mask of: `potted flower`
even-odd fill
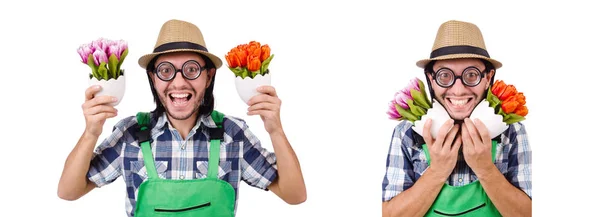
[[[116,97],[117,101],[111,104],[114,106],[118,105],[123,97],[125,89],[125,79],[124,70],[120,67],[128,53],[128,46],[126,41],[120,40],[111,40],[100,38],[90,43],[81,45],[77,51],[81,58],[82,63],[86,64],[91,68],[91,72],[89,76],[89,85],[99,85],[103,88],[94,96],[100,96],[107,95]]]
[[[271,81],[271,78],[268,67],[274,55],[270,53],[270,47],[266,44],[262,45],[258,42],[252,41],[247,44],[241,44],[231,49],[225,56],[225,58],[228,64],[228,68],[234,73],[236,89],[241,99],[246,103],[254,96],[259,94],[255,89],[264,85],[270,85]]]

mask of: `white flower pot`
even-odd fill
[[[432,104],[432,108],[428,109],[426,114],[420,117],[422,118],[414,122],[413,130],[419,134],[419,135],[423,136],[423,130],[425,122],[428,118],[432,120],[430,131],[432,138],[435,139],[439,130],[440,130],[442,126],[447,120],[451,119],[444,107],[440,103],[435,100],[433,100]]]
[[[503,132],[508,128],[507,124],[503,122],[503,116],[496,114],[493,108],[491,108],[488,101],[484,99],[484,100],[477,105],[474,109],[470,116],[470,117],[474,122],[476,118],[477,119],[481,120],[487,128],[489,132],[490,138],[494,138],[499,135]]]
[[[105,95],[116,97],[118,100],[110,105],[115,106],[119,104],[124,95],[126,83],[125,80],[126,80],[124,75],[120,75],[115,81],[115,79],[103,80],[97,80],[96,78],[92,77],[89,81],[89,86],[95,85],[99,85],[102,87],[100,91],[94,95],[96,96],[94,97],[101,96],[107,96]]]
[[[499,135],[509,127],[503,121],[503,116],[495,114],[494,109],[489,106],[489,102],[485,99],[477,105],[474,109],[469,117],[472,120],[478,119],[482,121],[487,128],[491,139]],[[431,134],[434,139],[436,138],[438,132],[441,127],[450,117],[445,109],[441,104],[434,100],[432,108],[427,110],[427,113],[421,117],[421,119],[414,122],[413,130],[419,134],[419,135],[423,135],[423,129],[426,119],[428,118],[432,119]]]
[[[235,77],[235,84],[237,91],[238,94],[242,100],[246,103],[254,96],[259,94],[256,89],[261,86],[267,85],[271,85],[271,77],[270,73],[268,73],[263,76],[259,74],[253,78],[247,77],[243,79],[240,77]]]

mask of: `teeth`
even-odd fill
[[[466,104],[468,100],[467,99],[459,100],[454,99],[450,99],[450,102],[455,105],[462,105]]]
[[[186,98],[190,95],[188,94],[171,94],[172,97],[177,98]]]

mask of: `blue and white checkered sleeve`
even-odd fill
[[[235,121],[241,129],[240,133],[243,133],[243,156],[241,160],[242,180],[251,186],[259,188],[259,189],[268,190],[267,187],[274,181],[277,176],[276,158],[275,154],[262,147],[258,138],[252,133],[247,125],[244,121]]]
[[[122,174],[121,159],[121,155],[123,147],[123,143],[121,139],[129,126],[136,122],[130,118],[126,118],[117,123],[113,129],[113,132],[95,149],[87,175],[88,179],[100,187],[113,182],[115,180]]]
[[[519,188],[527,194],[532,199],[532,172],[531,168],[532,160],[531,151],[524,125],[519,122],[511,125],[512,130],[509,134],[509,138],[512,145],[509,151],[509,153],[507,180],[513,185]]]
[[[412,138],[406,136],[406,132],[412,126],[409,122],[403,121],[394,129],[387,158],[386,167],[386,171],[382,185],[382,201],[385,202],[390,200],[403,191],[406,190],[412,186],[416,180],[412,165],[410,159],[410,154],[408,148],[412,142]]]

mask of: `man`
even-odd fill
[[[418,61],[416,65],[424,69],[431,95],[444,107],[452,119],[446,122],[440,129],[436,139],[432,139],[430,132],[431,120],[426,121],[422,137],[413,131],[411,122],[403,121],[395,128],[388,155],[386,173],[383,180],[383,201],[382,208],[383,216],[531,216],[531,152],[523,124],[518,122],[510,125],[508,129],[496,138],[490,138],[486,127],[477,119],[471,120],[469,116],[478,103],[485,98],[487,90],[492,85],[495,71],[503,65],[490,57],[487,51],[479,28],[474,24],[458,21],[449,21],[440,25],[429,60]]]
[[[59,197],[66,200],[76,200],[95,188],[105,186],[122,175],[127,187],[126,209],[128,216],[154,216],[153,213],[166,212],[175,216],[235,216],[238,189],[241,179],[252,186],[271,191],[289,204],[300,204],[306,200],[306,190],[298,160],[284,133],[280,120],[280,101],[273,86],[258,87],[260,94],[249,100],[248,115],[260,115],[274,147],[274,153],[267,151],[249,129],[243,120],[225,115],[220,125],[219,113],[213,112],[213,92],[216,70],[223,64],[220,58],[208,52],[202,33],[193,23],[171,19],[162,25],[153,53],[142,56],[137,63],[146,70],[156,107],[145,119],[139,119],[135,116],[128,117],[117,123],[111,135],[93,151],[106,119],[117,116],[117,110],[109,104],[114,99],[110,97],[93,97],[100,88],[93,86],[85,91],[86,100],[82,107],[86,122],[86,128],[78,143],[67,158],[58,188]],[[139,120],[147,120],[150,125],[145,125]],[[148,133],[146,137],[140,135],[141,131]]]

